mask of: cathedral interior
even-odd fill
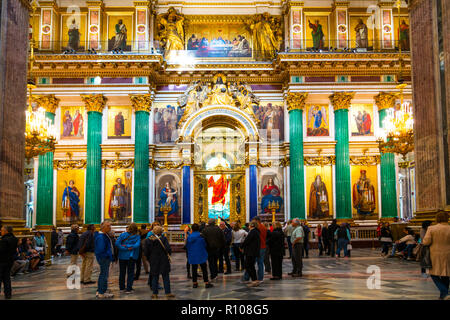
[[[3,8],[1,18],[11,10],[16,13],[16,24],[2,25],[2,81],[11,83],[2,88],[2,153],[0,199],[0,221],[12,223],[25,234],[32,229],[49,230],[54,225],[68,232],[71,224],[98,224],[109,218],[118,232],[132,221],[142,225],[158,220],[168,229],[171,243],[181,243],[185,225],[214,218],[245,223],[257,216],[268,222],[301,218],[313,226],[334,219],[352,224],[352,235],[364,245],[375,239],[377,223],[399,218],[415,226],[440,211],[450,209],[450,182],[447,126],[439,119],[449,110],[449,90],[438,83],[439,47],[426,51],[422,47],[419,33],[431,32],[438,38],[438,30],[428,28],[411,10],[416,1],[361,0],[357,1],[311,0],[190,1],[154,0],[62,0],[38,1],[19,0]],[[394,132],[392,125],[412,115],[400,128],[402,146],[388,144],[397,139],[386,139],[386,132]],[[47,129],[49,150],[43,153],[38,134],[32,140],[28,133],[43,127]],[[24,126],[31,115],[40,113],[43,121]],[[411,55],[417,58],[418,67],[413,69]],[[14,70],[8,67],[8,62],[17,62]],[[421,87],[424,82],[433,83],[428,89]],[[27,115],[13,111],[27,109]],[[23,44],[7,49],[14,42]],[[415,131],[405,129],[413,123]],[[415,23],[418,31],[409,32]],[[26,23],[30,28],[17,28]]]

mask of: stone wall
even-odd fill
[[[3,0],[1,13],[0,64],[0,219],[23,219],[23,198],[24,186],[23,182],[24,152],[25,112],[26,102],[27,62],[27,49],[29,18],[28,10],[22,1],[14,0]]]

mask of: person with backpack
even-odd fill
[[[348,255],[348,251],[347,247],[350,242],[351,238],[349,230],[346,224],[342,223],[335,232],[335,236],[337,237],[337,243],[338,247],[336,253],[336,258],[340,258],[340,253],[343,248],[344,251],[344,257],[349,257]]]
[[[134,278],[135,281],[139,280],[140,277],[142,264],[144,265],[144,269],[147,275],[149,273],[149,269],[148,264],[144,255],[143,254],[143,244],[147,234],[148,233],[147,228],[145,224],[142,224],[141,227],[138,232],[141,240],[141,245],[138,258],[136,262],[136,270]]]
[[[98,281],[98,285],[96,297],[102,299],[112,298],[114,295],[108,292],[108,281],[109,275],[110,265],[114,260],[114,247],[113,242],[109,234],[111,233],[111,221],[106,220],[101,223],[100,228],[100,232],[95,233],[95,253],[96,259],[100,267],[100,271]]]
[[[138,233],[138,229],[136,223],[131,223],[128,227],[126,232],[122,233],[116,241],[115,244],[118,250],[119,266],[119,287],[120,291],[124,291],[128,294],[134,291],[132,287],[134,280],[135,265],[137,260],[139,256],[139,252],[141,243],[141,238]],[[125,289],[125,277],[127,277],[127,283]]]
[[[328,238],[330,242],[330,246],[329,255],[332,257],[334,257],[336,248],[337,240],[336,236],[335,235],[336,231],[339,227],[337,224],[337,220],[335,219],[334,218],[331,224],[328,228]]]
[[[78,252],[82,259],[81,275],[80,279],[81,284],[87,285],[96,283],[90,279],[91,277],[93,268],[93,264],[95,252],[95,241],[94,237],[95,227],[93,224],[87,225],[87,230],[80,236],[79,243],[79,248]]]

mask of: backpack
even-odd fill
[[[349,238],[347,236],[347,228],[345,227],[339,227],[338,232],[338,239],[345,239]]]

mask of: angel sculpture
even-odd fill
[[[195,112],[201,107],[203,102],[205,99],[205,92],[204,94],[205,89],[200,80],[198,80],[192,84],[185,90],[184,94],[179,97],[177,101],[180,107],[184,108],[184,112],[179,122],[179,125],[185,122],[185,121],[191,114]]]
[[[307,136],[329,136],[329,125],[327,122],[327,112],[325,106],[313,106],[309,108],[308,117],[308,123]]]
[[[253,120],[254,120],[258,125],[259,121],[254,113],[253,107],[254,103],[255,105],[259,105],[259,98],[255,96],[252,92],[249,91],[245,85],[240,85],[238,88],[237,93],[236,91],[233,95],[234,100],[235,99],[237,107],[238,107],[245,112],[250,115]]]
[[[159,38],[161,39],[163,48],[165,49],[165,58],[169,60],[173,52],[180,50],[184,50],[184,23],[185,17],[177,13],[175,9],[172,6],[168,11],[168,12],[162,15],[158,16],[157,22],[159,30]]]

